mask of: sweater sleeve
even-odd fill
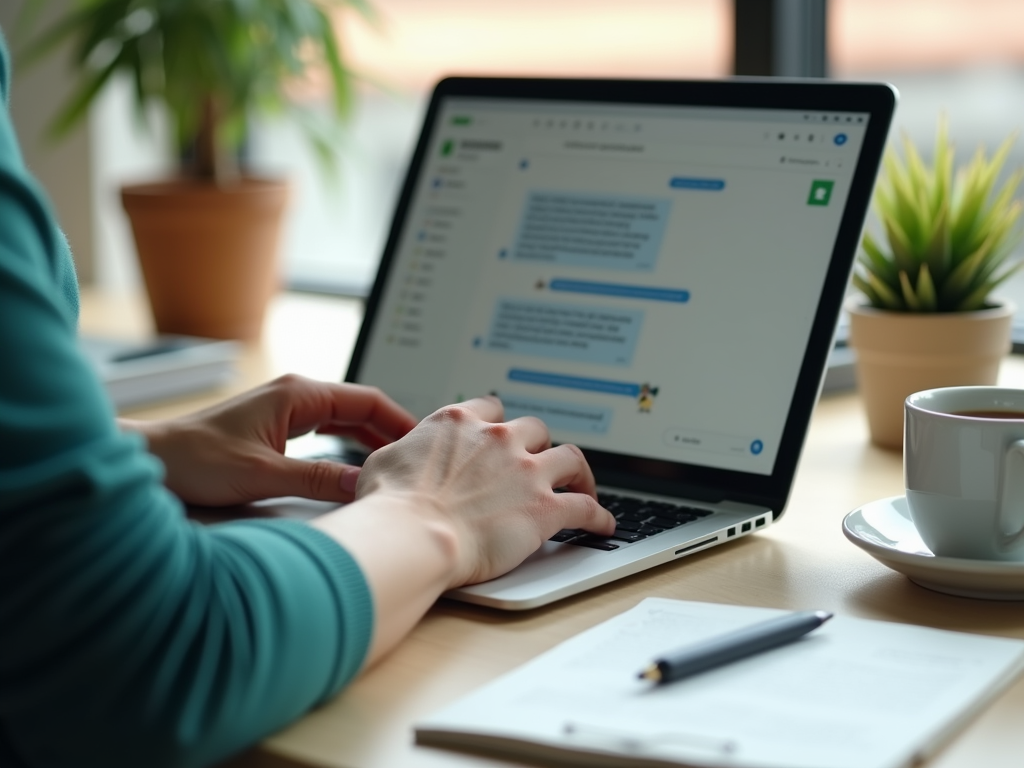
[[[359,670],[370,642],[373,604],[362,572],[344,548],[314,528],[292,521],[245,521],[203,528],[186,520],[180,504],[162,485],[162,468],[137,437],[120,433],[102,387],[76,348],[74,298],[62,295],[70,257],[42,195],[23,167],[4,99],[6,63],[0,38],[0,568],[0,762],[29,767],[205,766],[276,730],[337,691]]]

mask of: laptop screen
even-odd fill
[[[420,418],[447,403],[486,393],[499,394],[510,419],[530,413],[546,421],[554,440],[621,454],[766,475],[772,472],[870,114],[862,112],[664,106],[450,97],[440,102],[361,361],[358,381],[379,386]]]

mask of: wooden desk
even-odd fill
[[[508,613],[441,600],[392,655],[360,677],[339,697],[230,763],[231,768],[292,768],[299,766],[366,768],[508,766],[499,762],[414,746],[413,722],[577,633],[652,596],[793,609],[822,608],[849,615],[997,635],[1024,638],[1024,605],[952,597],[920,588],[847,542],[839,527],[844,514],[862,503],[903,492],[901,456],[869,446],[859,399],[853,394],[825,398],[816,409],[788,509],[779,523],[764,532],[530,612]],[[308,375],[338,380],[349,353],[361,310],[357,302],[284,294],[272,306],[265,343],[247,350],[239,390],[290,369]],[[1021,765],[1024,742],[1019,735],[1024,718],[1024,682],[1019,681],[928,764],[933,768],[1016,768]],[[129,327],[144,333],[143,307],[87,295],[83,304],[83,329],[92,332]],[[142,418],[171,415],[218,398],[207,396],[131,413]],[[1012,357],[1003,365],[1002,384],[1024,387],[1024,360]]]

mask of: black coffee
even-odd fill
[[[953,412],[953,415],[976,418],[991,419],[999,419],[1024,420],[1024,411],[1004,410],[971,410],[967,411],[961,411]]]

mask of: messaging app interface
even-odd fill
[[[492,392],[501,397],[508,419],[530,414],[545,421],[555,441],[639,456],[771,475],[868,119],[867,114],[452,99],[441,105],[360,372],[360,381],[379,386],[421,418],[445,404]]]

